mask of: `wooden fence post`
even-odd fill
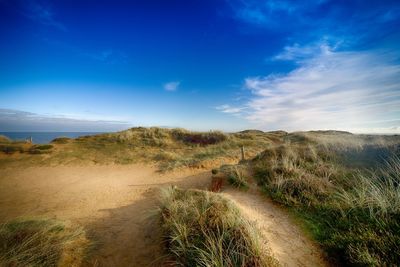
[[[241,159],[244,160],[245,160],[245,155],[244,146],[241,146]]]

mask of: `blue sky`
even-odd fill
[[[288,130],[337,129],[357,132],[400,133],[400,1],[330,1],[326,0],[284,1],[273,0],[257,1],[246,0],[224,1],[212,0],[174,1],[52,1],[27,0],[23,1],[0,0],[0,131],[80,131],[106,131],[123,129],[133,126],[156,126],[181,127],[197,130],[217,129],[231,131],[253,128],[264,130]]]

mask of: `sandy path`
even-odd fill
[[[163,175],[156,172],[156,168],[150,166],[136,165],[122,166],[81,166],[35,167],[17,170],[10,168],[0,170],[0,220],[4,221],[21,216],[44,216],[53,217],[77,223],[85,227],[90,235],[97,243],[97,247],[89,265],[102,266],[144,266],[155,265],[154,260],[162,255],[156,221],[148,219],[150,212],[155,209],[156,203],[157,188],[172,184],[184,187],[206,188],[209,183],[209,172],[199,171],[185,171]]]
[[[284,266],[329,266],[323,259],[321,249],[308,239],[297,225],[291,220],[286,212],[274,204],[257,190],[253,188],[246,192],[240,191],[232,188],[228,188],[223,191],[224,195],[235,202],[246,216],[251,220],[256,221],[263,235],[268,241],[268,245],[276,259]]]

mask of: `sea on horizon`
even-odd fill
[[[63,137],[76,138],[80,136],[93,135],[99,134],[104,132],[0,132],[0,136],[1,135],[5,136],[15,141],[21,141],[29,139],[31,137],[34,144],[45,144],[49,143],[54,139],[58,137]]]

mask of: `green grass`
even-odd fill
[[[322,138],[314,133],[304,135],[290,136],[285,145],[271,146],[251,161],[254,176],[258,183],[269,196],[275,201],[286,206],[296,214],[313,236],[323,247],[328,253],[332,261],[341,266],[396,266],[400,261],[400,165],[399,152],[392,142],[394,137],[385,137],[386,143],[378,142],[368,139],[363,135],[357,144],[341,139],[329,132],[321,135],[329,135]],[[344,134],[340,137],[355,139],[352,135]],[[335,146],[335,139],[340,140],[339,144]],[[374,159],[374,163],[369,162]]]
[[[81,228],[71,227],[60,221],[49,219],[19,219],[0,225],[0,266],[80,266],[90,243],[86,238],[85,233]]]
[[[165,236],[166,247],[170,257],[170,263],[176,266],[214,266],[218,267],[241,266],[276,266],[276,261],[268,254],[266,249],[259,238],[259,233],[255,226],[245,219],[235,205],[231,202],[218,194],[199,190],[182,190],[171,187],[162,191],[160,205],[160,223]]]

